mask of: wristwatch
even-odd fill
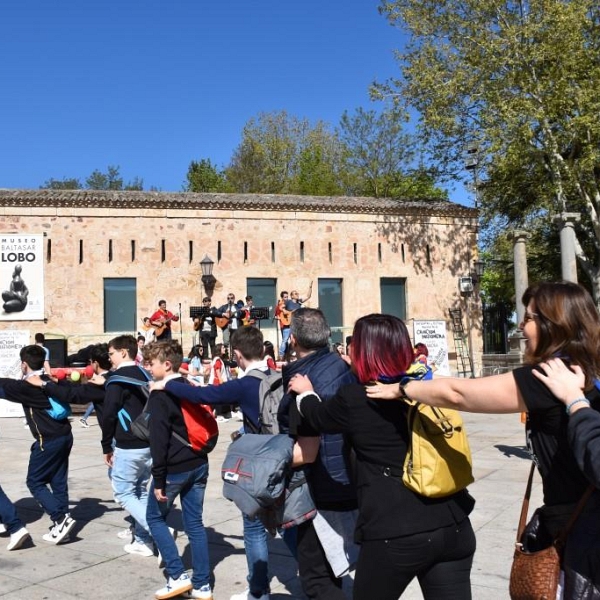
[[[400,395],[399,399],[404,400],[408,400],[410,399],[407,393],[406,392],[404,385],[401,381],[398,385]]]

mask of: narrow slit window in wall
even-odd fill
[[[401,244],[401,257],[402,263],[405,263],[405,251],[404,244]]]
[[[217,244],[217,262],[221,262],[222,258],[222,246],[221,241],[218,241]]]
[[[428,265],[431,265],[431,257],[430,246],[428,245],[426,245],[426,261]]]
[[[302,262],[303,264],[305,257],[305,252],[304,241],[301,241],[300,244],[300,262]]]
[[[112,262],[113,258],[113,240],[109,240],[108,247],[108,261],[111,262]]]
[[[276,262],[276,255],[275,246],[275,242],[271,242],[271,262],[274,263]]]
[[[378,243],[378,262],[381,263],[382,263],[382,247],[381,243]]]
[[[131,262],[135,262],[136,254],[136,247],[135,240],[131,240]]]
[[[83,246],[83,240],[80,239],[79,242],[79,264],[82,264],[84,259]]]
[[[51,239],[49,239],[47,240],[46,259],[49,264],[51,262],[52,248],[52,244]]]
[[[190,240],[188,245],[189,247],[189,263],[191,264],[193,260],[193,241]]]
[[[161,240],[161,262],[165,262],[166,260],[166,240],[162,239],[164,240]]]
[[[332,243],[330,242],[328,242],[328,255],[329,263],[332,264],[333,260]]]
[[[356,265],[358,262],[358,247],[357,243],[354,243],[353,246],[353,260]]]
[[[244,264],[248,262],[248,242],[246,241],[244,242],[243,251],[243,260]]]

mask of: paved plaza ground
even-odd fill
[[[73,419],[75,442],[71,457],[70,480],[71,512],[77,523],[71,543],[58,546],[49,545],[40,538],[49,526],[49,520],[31,498],[24,481],[32,437],[19,418],[0,419],[0,484],[16,505],[34,540],[19,551],[7,552],[7,537],[0,538],[0,597],[4,600],[68,600],[77,598],[151,600],[155,590],[163,586],[165,579],[154,558],[143,558],[124,553],[123,542],[116,534],[125,527],[124,514],[113,501],[99,443],[100,431],[94,418],[89,419],[92,427],[84,429]],[[508,578],[519,511],[530,463],[524,450],[524,432],[518,415],[465,415],[473,453],[476,481],[469,489],[478,502],[472,516],[478,544],[472,575],[474,600],[503,600],[508,598]],[[244,590],[246,572],[241,519],[236,507],[221,496],[220,467],[232,432],[240,425],[236,422],[222,423],[219,444],[210,456],[211,472],[204,506],[204,521],[208,531],[211,560],[215,578],[214,600],[229,600],[230,595]],[[303,598],[294,561],[280,539],[274,539],[271,546],[270,565],[272,577],[272,599]],[[423,598],[414,582],[402,597],[408,600]],[[188,564],[190,559],[185,536],[180,536],[177,542]],[[539,504],[541,484],[537,481],[532,506]],[[180,512],[175,509],[172,524],[181,528]]]

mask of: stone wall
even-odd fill
[[[309,305],[318,306],[317,283],[320,277],[343,279],[343,322],[349,333],[357,317],[380,310],[380,277],[406,277],[407,324],[412,333],[411,319],[448,319],[448,309],[461,304],[456,278],[467,273],[475,254],[475,211],[443,202],[444,210],[417,210],[412,203],[406,211],[399,202],[396,212],[378,213],[376,206],[356,212],[337,207],[334,198],[328,210],[315,210],[298,200],[293,210],[251,209],[242,195],[239,207],[214,208],[209,201],[185,208],[158,202],[126,202],[123,206],[100,199],[97,203],[58,202],[53,195],[29,202],[4,201],[0,192],[0,233],[45,233],[46,323],[2,322],[0,326],[35,330],[69,338],[69,352],[94,341],[113,337],[103,331],[103,279],[107,277],[132,277],[137,279],[137,303],[139,318],[151,314],[162,297],[173,312],[181,302],[184,347],[193,335],[189,306],[200,304],[203,294],[199,261],[207,254],[215,261],[213,273],[217,280],[212,304],[221,305],[230,290],[240,299],[246,294],[246,278],[277,278],[277,291],[297,289],[303,294],[313,279],[316,287]],[[482,344],[478,329],[474,331],[477,358]],[[274,340],[276,332],[263,322],[266,336]],[[477,307],[471,321],[481,323]],[[179,338],[178,326],[174,326],[174,335]],[[453,352],[451,332],[447,336]],[[29,191],[19,195],[27,200]]]

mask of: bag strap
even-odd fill
[[[533,478],[535,470],[535,463],[532,461],[531,467],[529,475],[520,515],[516,541],[517,545],[521,541],[525,528],[527,522],[527,518]]]
[[[564,546],[569,533],[576,521],[588,500],[596,488],[591,484],[583,494],[572,514],[567,524],[559,533],[554,541],[554,545],[560,548]],[[533,478],[535,470],[535,464],[532,460],[532,462],[522,506],[517,533],[516,543],[520,544],[526,525]]]

